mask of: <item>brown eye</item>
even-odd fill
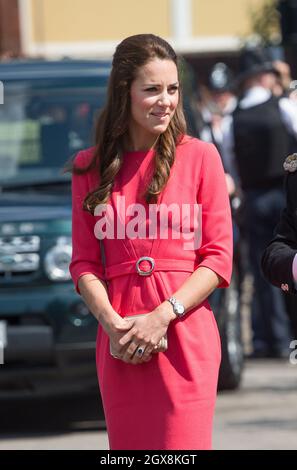
[[[178,86],[172,86],[174,87],[170,87],[169,92],[169,93],[173,94],[178,90]]]

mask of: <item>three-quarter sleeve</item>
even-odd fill
[[[198,204],[201,204],[202,216],[202,225],[201,229],[202,233],[201,245],[198,251],[199,255],[199,267],[203,266],[212,270],[223,279],[219,287],[227,287],[230,283],[232,272],[233,242],[233,234],[231,212],[230,204],[222,162],[218,152],[213,144],[205,144],[205,149],[202,162],[200,180],[198,185],[197,198]]]
[[[83,209],[82,205],[85,197],[91,189],[89,184],[88,173],[80,175],[73,173],[72,178],[72,258],[69,266],[69,270],[76,289],[77,293],[81,295],[78,285],[78,280],[82,275],[91,273],[100,279],[104,281],[104,268],[101,255],[100,242],[95,236],[94,231],[95,223],[95,219],[93,215]],[[74,165],[78,167],[82,167],[86,166],[86,155],[85,151],[79,152],[74,161]]]

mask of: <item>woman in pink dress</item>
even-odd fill
[[[216,287],[228,287],[231,278],[232,255],[232,230],[229,202],[221,160],[214,146],[187,136],[176,55],[171,46],[162,38],[149,34],[128,37],[118,45],[114,55],[106,105],[97,122],[96,146],[79,152],[74,161],[72,185],[73,203],[73,252],[70,270],[76,289],[98,321],[96,359],[99,383],[111,449],[159,449],[210,449],[221,349],[217,326],[207,298]],[[159,343],[167,333],[167,343]]]

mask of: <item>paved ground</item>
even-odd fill
[[[291,365],[287,362],[265,360],[267,361],[251,361],[247,362],[242,388],[236,393],[221,393],[218,398],[215,421],[214,444],[214,449],[297,449],[297,405],[296,401],[297,393],[297,366]]]
[[[237,392],[220,393],[218,398],[214,431],[214,449],[297,449],[297,365],[290,365],[289,362],[264,360],[247,362],[241,390]],[[31,449],[35,450],[58,449],[108,449],[107,437],[100,414],[100,405],[96,396],[77,398],[54,400],[21,401],[17,404],[13,401],[0,404],[0,450],[7,449]]]

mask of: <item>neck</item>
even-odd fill
[[[150,150],[154,148],[159,138],[159,135],[145,136],[135,135],[135,136],[130,132],[125,139],[125,150],[128,151],[146,151]]]

